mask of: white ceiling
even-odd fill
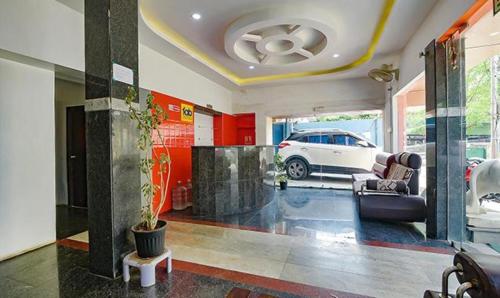
[[[343,66],[354,61],[367,51],[384,6],[385,0],[248,0],[212,0],[198,1],[176,0],[140,0],[140,7],[145,19],[140,21],[140,40],[147,45],[154,43],[155,49],[170,57],[181,58],[181,63],[219,82],[222,76],[203,61],[196,61],[188,55],[184,56],[166,40],[147,29],[152,24],[158,28],[167,26],[186,39],[202,52],[222,66],[242,78],[306,71],[315,71]],[[321,30],[328,41],[326,48],[310,59],[299,62],[280,65],[265,65],[249,62],[229,54],[226,50],[225,36],[231,26],[236,21],[248,15],[266,19],[272,23],[273,19],[307,19],[307,21],[319,22],[330,30]],[[399,53],[433,6],[437,0],[398,0],[394,6],[372,59],[359,67],[343,72],[309,78],[294,79],[294,81],[302,81],[360,77],[366,76],[368,70],[382,64],[395,62]],[[190,17],[195,12],[201,14],[202,18],[196,22]],[[334,53],[339,54],[338,58],[332,58]],[[255,65],[255,69],[248,69],[251,64]]]

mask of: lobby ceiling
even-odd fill
[[[370,68],[379,67],[384,63],[394,63],[400,51],[422,22],[437,0],[402,1],[386,0],[364,0],[355,2],[347,0],[221,0],[199,1],[171,0],[139,0],[141,23],[165,43],[164,47],[169,49],[173,46],[193,58],[206,73],[206,67],[238,86],[255,85],[284,82],[364,77]]]

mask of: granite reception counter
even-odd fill
[[[192,178],[193,214],[212,217],[242,213],[262,207],[274,199],[274,146],[193,146],[192,151]]]

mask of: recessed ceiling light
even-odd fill
[[[251,64],[248,68],[252,70],[253,69],[256,67],[252,65]]]
[[[493,37],[494,36],[496,36],[500,34],[500,31],[496,31],[498,32],[493,32],[489,34],[489,35]]]
[[[197,13],[193,13],[192,16],[193,19],[196,20],[200,20],[201,18],[201,14]]]
[[[340,57],[340,55],[336,53],[336,54],[333,55],[334,58],[336,58]]]

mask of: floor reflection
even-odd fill
[[[237,215],[223,216],[215,218],[194,216],[190,209],[175,211],[165,214],[164,218],[168,220],[177,220],[204,223],[281,234],[310,237],[316,239],[337,242],[368,244],[375,241],[408,245],[415,245],[429,247],[449,247],[448,242],[426,239],[424,232],[415,225],[410,223],[396,223],[377,221],[361,220],[358,215],[356,200],[353,196],[351,191],[341,190],[319,189],[290,188],[285,191],[276,191],[275,200],[262,209]]]

